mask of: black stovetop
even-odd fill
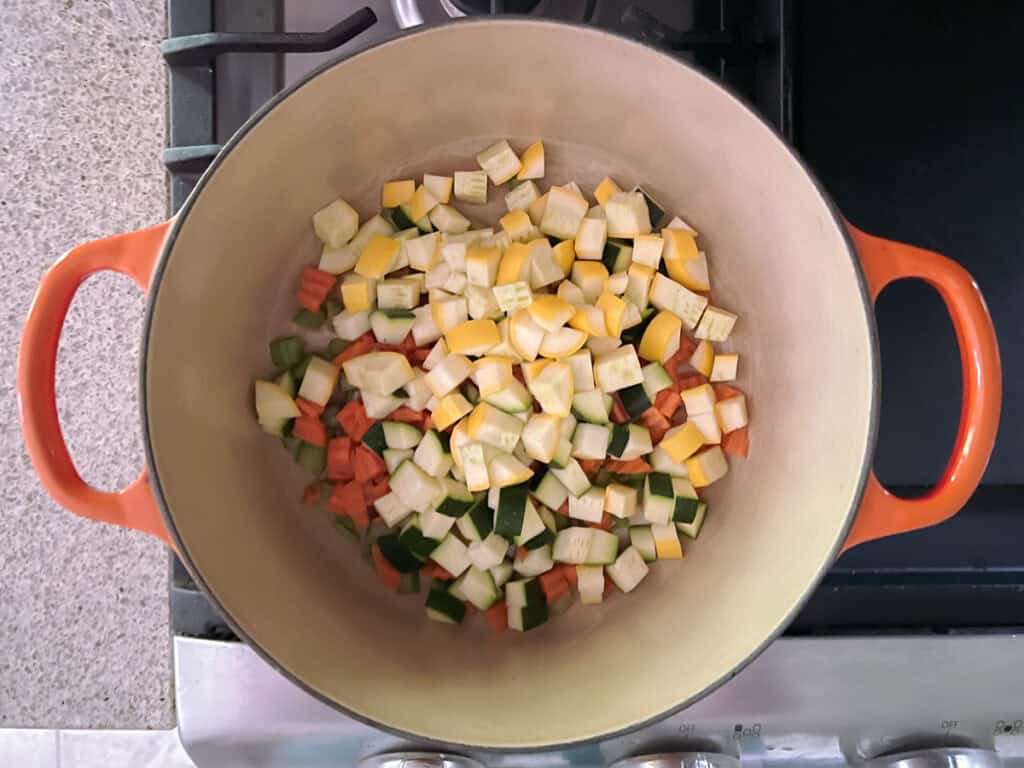
[[[1024,75],[1017,50],[1024,33],[1024,4],[1012,2],[967,3],[956,0],[864,0],[643,1],[604,0],[584,4],[592,21],[672,48],[716,74],[755,105],[797,147],[849,220],[870,232],[937,250],[962,263],[974,275],[990,305],[1004,359],[1003,423],[983,485],[958,517],[940,526],[860,546],[841,557],[790,629],[790,633],[940,631],[1024,625],[1024,414],[1024,388],[1015,354],[1024,339],[1024,272],[1019,231],[1024,220]],[[882,410],[875,469],[882,481],[904,495],[920,493],[940,477],[956,432],[962,383],[953,328],[936,293],[917,281],[890,285],[876,305],[882,360]],[[185,57],[170,66],[169,120],[171,147],[165,157],[172,172],[172,207],[177,208],[217,148],[216,64]],[[177,633],[228,637],[229,633],[176,561],[172,587],[172,613]],[[169,29],[172,36],[219,30],[212,4],[169,0]],[[262,0],[248,5],[246,30],[277,30],[284,15],[278,3]],[[244,66],[258,69],[267,95],[280,86],[281,67],[248,53]],[[680,30],[680,18],[693,22],[694,29]]]

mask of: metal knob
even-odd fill
[[[357,768],[485,768],[482,764],[472,759],[460,756],[447,754],[426,752],[406,752],[379,755],[366,758],[359,762]]]
[[[613,764],[610,768],[740,768],[741,764],[737,758],[725,754],[705,752],[683,752],[679,753],[665,753],[626,758]]]
[[[994,751],[984,749],[964,748],[935,748],[901,753],[874,758],[865,764],[865,768],[1002,768],[1003,763]]]

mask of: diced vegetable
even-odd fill
[[[500,141],[477,155],[477,161],[482,169],[486,172],[492,183],[499,185],[506,183],[518,173],[522,166],[520,161],[511,148],[507,141]]]

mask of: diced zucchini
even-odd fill
[[[510,606],[520,607],[541,604],[546,604],[546,598],[540,583],[536,578],[527,578],[506,582],[505,587],[506,603]]]
[[[428,594],[426,602],[426,615],[433,620],[443,623],[460,624],[465,617],[466,611],[465,604],[445,590],[440,588],[432,588]]]
[[[502,563],[508,550],[509,542],[499,535],[492,532],[486,536],[483,540],[472,543],[468,546],[469,557],[475,568],[482,569],[488,569],[496,567]]]
[[[587,202],[582,196],[561,187],[551,187],[545,196],[547,200],[539,227],[544,234],[553,236],[561,240],[566,240],[574,238],[589,208]]]
[[[623,389],[643,382],[643,375],[635,348],[631,345],[627,345],[599,357],[594,361],[594,373],[597,386],[602,392],[609,393]]]
[[[565,563],[574,564],[587,563],[592,540],[593,528],[583,527],[570,527],[559,531],[556,535],[552,550],[554,560]]]
[[[645,190],[642,186],[637,186],[632,190],[634,193],[638,192],[643,195],[648,210],[650,225],[652,229],[656,229],[665,216],[665,211],[663,207],[653,199],[649,192]]]
[[[636,384],[624,388],[619,391],[619,396],[624,408],[631,419],[639,418],[642,414],[652,406],[652,401],[648,396],[646,391],[642,384]]]
[[[605,488],[604,509],[615,518],[625,519],[633,516],[637,513],[638,493],[635,488],[617,483],[612,483]]]
[[[363,444],[379,455],[383,457],[383,453],[387,446],[382,424],[382,422],[375,422],[365,433],[362,440]]]
[[[677,316],[688,330],[696,328],[708,304],[707,298],[691,291],[680,284],[660,273],[655,273],[650,288],[650,301],[656,308],[671,312]]]
[[[340,248],[350,241],[356,233],[358,228],[358,214],[352,206],[342,199],[338,199],[318,210],[313,216],[312,221],[314,230],[320,240],[327,246],[334,248]]]
[[[569,495],[569,517],[593,523],[600,523],[603,518],[604,510],[604,489],[600,487],[592,487],[580,495]]]
[[[391,449],[386,449],[381,452],[389,475],[393,473],[402,462],[413,458],[413,450]]]
[[[626,444],[619,457],[622,461],[629,461],[646,455],[652,451],[652,445],[650,433],[647,427],[636,424],[626,425],[627,435],[627,439]]]
[[[633,591],[650,571],[636,547],[631,546],[618,556],[614,564],[606,566],[606,573],[620,590],[627,593]]]
[[[507,610],[508,614],[507,618],[509,628],[518,631],[528,631],[545,623],[549,616],[549,610],[546,602],[515,607],[508,605]]]
[[[522,531],[526,508],[528,488],[526,484],[504,486],[500,492],[498,506],[495,517],[494,532],[507,539],[511,540],[519,536]]]
[[[515,572],[524,576],[538,576],[552,569],[554,565],[552,558],[552,548],[549,544],[534,549],[518,553],[513,565]]]
[[[608,224],[608,234],[612,237],[633,237],[651,232],[650,216],[644,195],[640,192],[618,192],[613,195],[604,206]]]
[[[472,604],[479,610],[487,610],[499,599],[500,593],[495,584],[492,575],[486,570],[471,566],[460,576],[453,588],[465,596],[466,601]]]
[[[537,510],[530,499],[527,497],[523,519],[519,534],[513,537],[514,544],[522,545],[530,541],[535,537],[545,531],[546,527]]]
[[[496,584],[499,588],[504,587],[510,580],[514,572],[512,564],[508,562],[503,562],[489,569]]]
[[[610,431],[608,426],[580,422],[575,430],[572,443],[572,456],[579,459],[585,459],[602,460],[606,458],[608,450]]]
[[[379,419],[385,417],[399,407],[404,403],[404,399],[393,395],[382,395],[370,392],[363,392],[361,396],[368,417],[375,419]]]
[[[423,512],[431,507],[431,503],[441,491],[441,487],[437,481],[429,476],[412,461],[407,461],[402,463],[390,477],[389,485],[404,503],[417,512]]]
[[[656,396],[659,392],[672,386],[672,380],[662,364],[657,362],[652,362],[642,368],[643,380],[643,385],[646,393],[651,402],[654,402]]]
[[[388,534],[378,538],[376,543],[385,559],[400,573],[411,573],[419,570],[422,564],[420,560],[401,544],[398,534]]]
[[[591,537],[586,559],[586,564],[605,565],[614,563],[618,552],[619,540],[615,533],[594,528],[591,531]]]
[[[679,463],[673,460],[664,449],[658,446],[649,454],[648,461],[654,471],[668,474],[674,477],[687,478],[688,474],[684,464]]]
[[[379,281],[376,286],[376,298],[378,307],[382,310],[412,310],[419,304],[420,292],[420,286],[419,281],[411,278],[392,278]]]
[[[633,246],[627,241],[616,239],[608,239],[604,246],[601,258],[606,268],[609,273],[623,272],[627,270],[633,259]]]
[[[655,542],[650,526],[631,526],[629,529],[629,535],[631,544],[640,554],[643,560],[648,563],[653,562],[657,560],[657,554]]]
[[[609,423],[610,402],[605,394],[597,390],[593,390],[576,393],[573,398],[573,414],[578,420],[592,424],[605,425]]]
[[[378,394],[390,394],[410,381],[415,375],[405,356],[397,352],[385,351],[369,353],[347,360],[343,364],[344,374],[349,383],[363,391]]]
[[[303,376],[298,392],[299,397],[321,406],[325,405],[333,393],[337,382],[338,370],[333,364],[317,356],[313,356],[310,360]]]
[[[662,473],[652,472],[645,477],[644,500],[644,516],[647,521],[653,523],[666,523],[670,521],[674,512],[674,491],[671,476]]]
[[[449,533],[433,551],[430,556],[432,560],[440,565],[453,576],[457,577],[470,567],[470,561],[467,547],[455,536]]]
[[[473,504],[468,512],[457,520],[457,525],[460,532],[468,541],[481,541],[491,533],[493,528],[493,513],[487,502],[486,497],[482,494],[478,494],[479,498],[475,499]]]
[[[437,229],[443,233],[454,234],[464,233],[468,231],[471,225],[470,221],[452,206],[441,204],[433,209],[429,215],[430,223]]]
[[[383,496],[374,503],[374,508],[388,526],[392,528],[399,524],[413,513],[412,509],[401,501],[394,492]]]
[[[539,502],[552,509],[559,509],[568,498],[569,494],[565,487],[550,470],[545,473],[537,486],[533,491],[533,495]]]
[[[581,604],[598,604],[602,602],[605,588],[604,569],[600,566],[576,565],[577,587],[580,597]]]
[[[442,442],[441,434],[434,430],[429,430],[423,436],[412,457],[414,462],[425,472],[433,478],[443,478],[450,470],[454,461],[446,447],[447,438]]]
[[[707,504],[702,502],[697,505],[696,514],[691,522],[676,522],[676,526],[678,530],[691,539],[696,539],[703,525],[707,509]]]
[[[591,485],[589,480],[578,463],[574,458],[570,458],[562,469],[552,466],[549,471],[556,477],[572,496],[580,497],[590,489]]]
[[[463,483],[448,477],[442,477],[436,481],[439,485],[440,491],[435,497],[432,503],[432,508],[439,513],[456,519],[461,517],[469,511],[475,501],[473,495]]]
[[[418,445],[422,438],[422,434],[419,429],[408,423],[391,421],[384,421],[382,424],[386,443],[388,448],[399,449],[411,449]]]
[[[348,245],[357,256],[361,256],[369,244],[374,238],[382,236],[389,236],[397,230],[394,226],[380,215],[375,215],[362,224]]]
[[[548,414],[530,414],[527,423],[522,427],[521,436],[522,443],[528,456],[532,459],[546,463],[550,463],[560,439],[559,428],[560,421],[559,417]]]
[[[454,525],[455,519],[446,515],[441,514],[432,509],[429,509],[419,514],[419,525],[424,535],[435,540],[440,541],[444,539]]]

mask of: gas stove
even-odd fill
[[[1024,431],[1024,382],[1012,353],[1024,343],[1018,297],[1024,294],[1017,233],[1022,210],[1024,102],[1020,97],[1016,44],[1024,30],[1024,5],[930,0],[847,2],[836,0],[320,0],[168,0],[169,145],[163,156],[171,175],[170,208],[176,211],[223,142],[272,95],[333,57],[350,55],[414,25],[446,23],[464,14],[507,12],[534,14],[608,28],[659,46],[712,73],[747,100],[798,149],[850,220],[869,231],[944,252],[972,271],[988,299],[1005,358],[1003,427],[984,482],[963,512],[945,525],[859,546],[839,559],[785,635],[724,687],[685,711],[628,736],[564,750],[537,754],[439,754],[437,745],[413,743],[340,715],[287,682],[237,639],[175,560],[172,572],[172,609],[180,737],[198,766],[250,766],[403,765],[394,754],[413,751],[405,766],[629,766],[951,766],[1024,765],[1024,546]],[[882,412],[875,472],[900,495],[920,494],[939,478],[956,431],[960,378],[955,338],[938,296],[922,284],[908,282],[889,287],[876,306],[882,357]]]

